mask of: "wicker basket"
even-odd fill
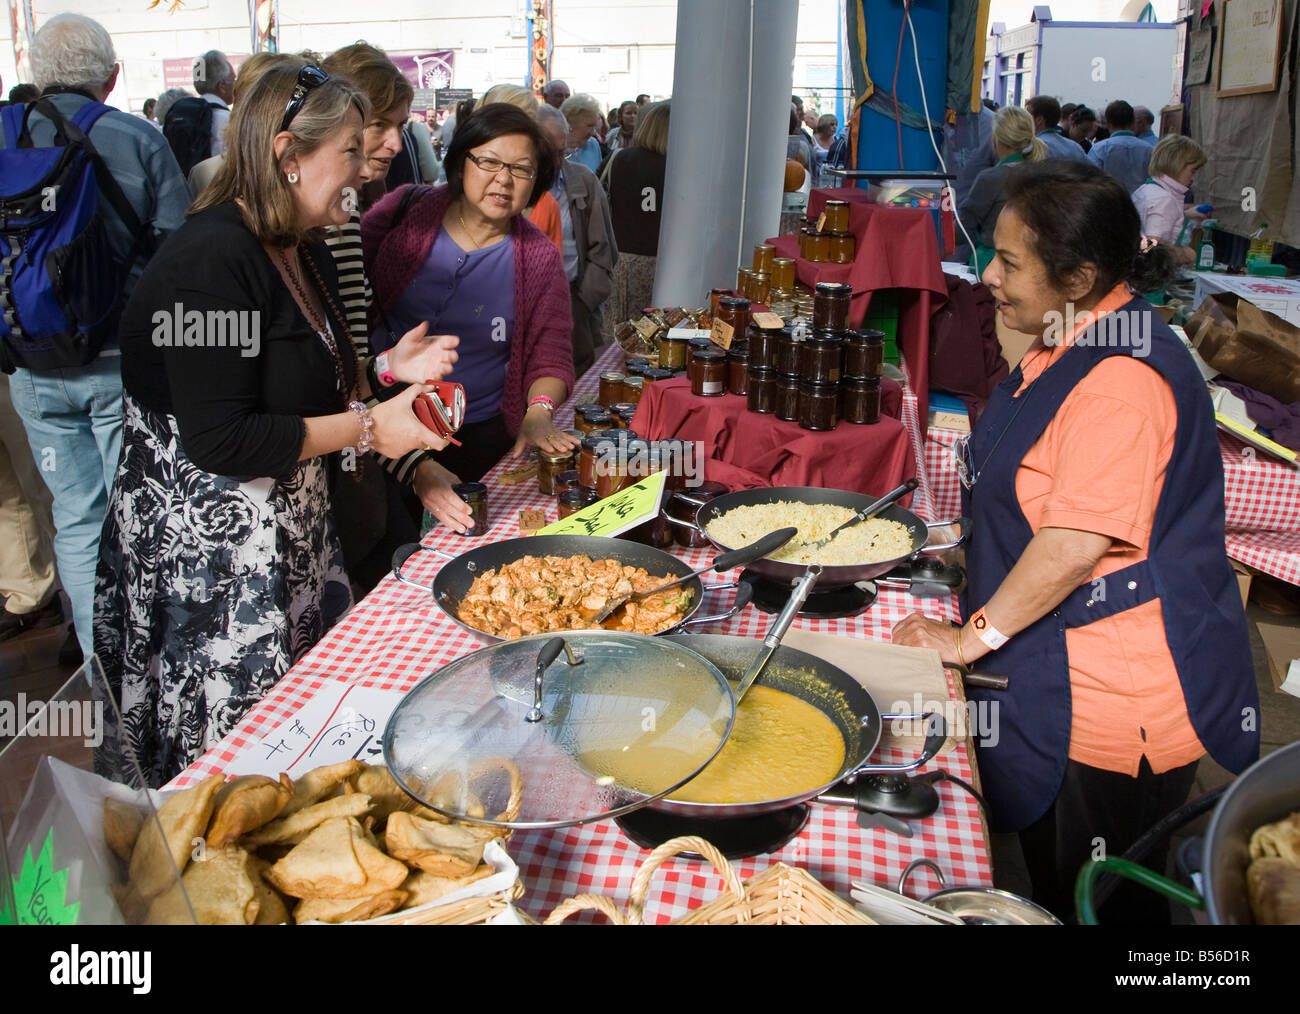
[[[559,924],[575,912],[586,910],[599,911],[617,925],[641,925],[651,877],[663,862],[683,852],[695,852],[708,859],[725,881],[728,893],[674,921],[673,925],[871,925],[875,922],[851,905],[828,890],[804,870],[778,862],[743,885],[730,864],[715,847],[700,837],[686,836],[672,839],[656,848],[640,867],[632,884],[626,912],[622,912],[607,898],[596,895],[580,895],[562,902],[545,921],[546,925]]]

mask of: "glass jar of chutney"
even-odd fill
[[[848,264],[854,262],[856,251],[856,243],[854,235],[850,232],[837,233],[833,232],[828,234],[828,261],[839,264]]]
[[[594,490],[579,488],[567,490],[557,495],[557,511],[558,519],[563,519],[596,502],[598,498]]]
[[[770,284],[773,291],[785,292],[794,290],[796,277],[795,260],[788,258],[774,258],[772,267]]]
[[[815,331],[812,336],[798,345],[798,371],[803,381],[820,384],[835,384],[840,380],[842,368],[842,343],[837,332]]]
[[[575,428],[584,435],[603,429],[614,428],[614,420],[608,409],[593,403],[576,406],[575,412]]]
[[[882,374],[883,365],[883,349],[884,333],[877,330],[864,329],[857,331],[847,331],[844,336],[843,376],[848,377],[862,377]]]
[[[829,236],[823,233],[811,232],[809,236],[807,245],[808,253],[806,259],[813,262],[829,262]]]
[[[761,414],[771,414],[775,411],[777,374],[774,369],[756,368],[751,365],[748,371],[747,388],[747,406],[749,411]]]
[[[727,389],[728,393],[742,397],[747,395],[748,385],[748,372],[750,356],[750,348],[747,341],[733,342],[727,353]]]
[[[689,349],[688,340],[685,335],[675,335],[668,333],[659,341],[659,363],[661,368],[673,370],[685,367],[688,361],[688,353]]]
[[[676,374],[676,370],[659,367],[651,367],[645,371],[643,378],[646,386],[665,380],[671,379]],[[701,339],[707,343],[709,339]],[[641,395],[644,396],[644,388]]]
[[[799,405],[801,378],[797,375],[778,374],[776,382],[775,407],[775,414],[777,418],[787,421],[797,421],[799,417]]]
[[[610,407],[610,412],[614,419],[616,428],[623,430],[629,429],[631,421],[638,408],[636,403],[617,403]]]
[[[556,493],[554,482],[556,474],[573,469],[576,463],[576,456],[574,451],[568,451],[556,453],[547,452],[538,448],[538,483],[539,491],[544,495],[550,496]]]
[[[607,372],[600,375],[597,402],[606,409],[612,404],[619,401],[625,400],[622,395],[622,386],[625,376],[622,372]]]
[[[733,290],[724,288],[712,288],[710,292],[709,315],[712,317],[717,315],[720,299],[727,297],[731,297],[735,294]]]
[[[832,431],[838,424],[841,392],[838,383],[810,383],[805,381],[801,384],[799,406],[799,424],[802,428],[813,431]]]
[[[790,324],[778,331],[775,343],[775,359],[773,365],[776,371],[780,374],[797,376],[800,372],[800,356],[799,347],[801,343],[802,329]]]
[[[752,269],[756,273],[770,274],[776,251],[774,246],[767,244],[759,244],[754,247]]]
[[[762,325],[756,322],[750,324],[746,333],[750,354],[750,364],[751,368],[768,369],[775,367],[777,340],[783,327],[779,325]]]
[[[726,485],[713,481],[704,481],[698,485],[675,493],[668,499],[665,509],[670,521],[676,543],[685,548],[698,548],[710,545],[709,540],[695,526],[696,516],[701,506],[731,491]]]
[[[879,422],[881,414],[881,377],[877,375],[846,378],[841,380],[841,416],[848,422],[858,424],[873,424]]]
[[[720,396],[725,393],[727,385],[727,352],[720,348],[714,348],[694,351],[688,370],[693,396],[710,397]]]
[[[596,463],[598,459],[608,459],[616,454],[620,433],[628,432],[615,429],[604,429],[590,433],[583,439],[578,458],[579,485],[593,490],[596,485]]]
[[[848,202],[835,200],[828,200],[825,205],[823,211],[824,216],[823,227],[826,231],[832,233],[850,231],[850,207]]]
[[[488,515],[488,492],[486,484],[479,482],[468,482],[454,485],[451,491],[470,507],[473,520],[471,526],[463,533],[463,537],[476,537],[485,534],[489,528]]]
[[[620,397],[615,399],[609,406],[612,410],[613,404],[622,403],[638,404],[642,396],[644,387],[647,382],[646,377],[642,376],[624,377],[620,386]]]
[[[567,491],[580,488],[579,471],[575,467],[562,472],[556,473],[553,480],[554,491],[557,496]]]
[[[718,312],[715,316],[715,320],[720,319],[731,326],[733,333],[733,339],[744,335],[750,321],[750,300],[743,297],[727,297],[720,300]]]
[[[845,283],[817,283],[813,300],[813,325],[815,329],[842,331],[848,329],[852,291],[852,287]]]

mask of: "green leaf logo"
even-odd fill
[[[53,870],[52,827],[46,837],[38,857],[34,861],[29,844],[20,874],[14,880],[14,893],[18,923],[29,925],[75,925],[78,919],[79,903],[65,904],[68,869]],[[3,913],[0,913],[0,923],[4,922]]]

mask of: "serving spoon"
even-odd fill
[[[597,626],[617,609],[633,599],[642,599],[675,587],[712,571],[721,572],[740,566],[744,566],[768,555],[781,548],[797,534],[797,527],[786,527],[773,532],[747,546],[720,554],[706,567],[642,592],[630,592],[612,600],[592,618],[591,622]]]

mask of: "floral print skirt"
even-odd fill
[[[652,306],[653,290],[657,257],[620,253],[613,274],[613,288],[609,298],[603,307],[603,330],[605,341],[612,341],[616,328],[626,321],[640,317],[643,308]]]
[[[175,418],[149,410],[128,395],[124,397],[123,448],[102,534],[95,593],[94,647],[120,715],[120,726],[112,708],[105,708],[106,737],[95,762],[99,773],[123,782],[157,787],[174,777],[231,731],[237,723],[351,606],[351,594],[331,516],[323,458],[303,461],[287,479],[258,478],[244,482],[199,470],[180,446]],[[129,746],[141,768],[137,776],[123,746]]]

